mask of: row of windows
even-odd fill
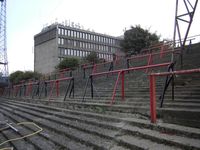
[[[115,53],[116,49],[117,48],[109,46],[97,44],[85,42],[72,40],[62,38],[58,38],[58,44],[63,45],[67,45],[69,47],[81,48],[91,50],[103,51],[108,52]]]
[[[58,28],[58,33],[59,35],[63,35],[65,36],[77,38],[90,40],[93,41],[104,43],[111,44],[115,45],[116,44],[116,40],[111,38],[105,37],[98,35],[91,34],[83,32],[71,30],[68,29]]]
[[[85,57],[91,53],[90,51],[84,51],[73,49],[68,49],[60,48],[60,55],[63,56],[74,56],[81,57]],[[102,58],[108,60],[112,60],[113,59],[113,55],[109,54],[101,53],[97,53],[98,58]]]

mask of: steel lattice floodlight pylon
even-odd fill
[[[8,69],[7,52],[7,45],[6,28],[6,0],[0,0],[0,8],[1,6],[0,11],[0,78],[3,77],[8,77]]]
[[[178,40],[180,44],[181,49],[183,50],[186,43],[189,32],[193,19],[195,11],[197,6],[198,0],[176,0],[175,20],[174,33],[173,42],[174,40],[174,46],[175,48],[176,35],[178,35]],[[182,60],[182,50],[181,52],[181,67],[183,63]],[[172,62],[173,60],[173,55],[172,57]]]

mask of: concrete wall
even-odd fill
[[[35,46],[34,53],[34,71],[45,74],[54,71],[55,67],[58,63],[58,56],[57,41],[55,37],[54,39],[50,40],[39,45]]]

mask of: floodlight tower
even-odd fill
[[[175,47],[176,41],[177,40],[179,41],[181,49],[181,68],[183,64],[183,60],[182,55],[184,47],[186,43],[189,32],[193,19],[195,12],[197,6],[198,0],[176,0],[175,18],[174,31],[173,41],[174,45],[173,47]],[[172,53],[172,61],[174,60],[174,56]],[[176,39],[176,36],[178,36],[178,39]]]
[[[0,11],[0,78],[3,77],[8,77],[8,69],[7,52],[7,45],[6,28],[6,0],[0,0],[0,8],[1,6]]]

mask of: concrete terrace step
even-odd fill
[[[96,136],[94,135],[91,136],[88,134],[80,131],[76,131],[79,126],[82,126],[82,127],[84,131],[86,130],[87,132],[98,132],[96,134],[100,134],[101,133],[101,136],[104,136],[104,138],[106,138],[105,136],[109,136],[109,138],[114,138],[116,134],[117,135],[118,134],[117,129],[116,132],[113,132],[110,130],[110,131],[103,131],[103,129],[99,129],[96,126],[95,129],[93,129],[94,127],[93,127],[90,125],[90,126],[82,124],[79,123],[78,126],[76,126],[77,122],[68,123],[71,122],[69,120],[68,121],[66,121],[66,119],[63,119],[64,118],[60,119],[56,117],[50,117],[51,116],[47,117],[47,115],[43,116],[43,119],[39,121],[39,124],[48,124],[48,126],[51,126],[53,128],[53,127],[56,128],[58,126],[57,124],[58,124],[58,121],[61,124],[69,126],[70,130],[68,130],[69,129],[63,126],[61,126],[59,127],[60,129],[59,130],[63,130],[63,132],[67,132],[67,134],[71,134],[71,136],[76,136],[76,138],[78,138],[77,136],[79,135],[79,138],[81,138],[81,140],[86,140],[87,142],[92,142],[92,143],[95,143],[95,145],[98,145],[96,147],[101,149],[109,149],[112,146],[112,142],[110,143],[108,139],[106,141],[101,138],[101,139],[98,139],[99,137]],[[29,114],[24,115],[27,116],[27,118],[34,118],[35,115],[37,115],[39,117],[39,113],[35,113],[29,110]],[[126,145],[129,145],[130,146],[130,148],[133,148],[138,147],[138,146],[133,145],[134,143],[128,143],[125,140],[124,143],[126,143]],[[19,108],[15,111],[15,114],[18,114],[19,115]],[[162,145],[162,144],[157,144],[157,145],[160,145],[160,146],[167,147],[165,145]],[[87,131],[88,129],[84,129],[84,128],[86,128],[86,127],[90,129],[90,131]],[[20,108],[20,110],[23,110],[23,112],[25,112],[25,110]],[[34,114],[34,116],[30,115],[29,114]],[[120,143],[122,143],[122,141],[120,140]],[[65,123],[64,122],[68,122],[67,124]],[[54,124],[54,126],[52,126],[52,124]],[[145,140],[150,142],[149,140]],[[142,145],[140,146],[141,149]],[[94,130],[94,131],[91,131],[91,130]],[[169,146],[168,149],[170,148]],[[40,117],[42,117],[41,115]],[[44,119],[45,117],[46,119]],[[49,121],[50,119],[51,121]],[[79,130],[81,130],[80,128]],[[47,119],[48,119],[48,122]],[[50,122],[53,121],[53,122]],[[64,122],[61,121],[64,121]],[[16,107],[15,108],[16,109]],[[6,113],[4,112],[6,114]]]
[[[86,102],[74,102],[70,101],[70,102],[55,101],[35,100],[27,100],[23,99],[21,101],[47,105],[74,110],[78,110],[85,111],[100,113],[106,114],[110,114],[114,115],[116,114],[122,116],[120,117],[124,117],[127,115],[132,116],[139,115],[140,118],[149,118],[150,114],[150,106],[146,103],[141,103],[136,105],[124,104],[118,104],[110,105],[110,103],[106,104],[102,103]],[[196,127],[200,128],[199,123],[200,114],[200,110],[199,107],[194,107],[196,106],[190,107],[186,107],[186,105],[180,106],[178,108],[171,105],[171,107],[166,107],[169,106],[164,104],[164,108],[159,108],[159,104],[158,103],[157,112],[157,117],[161,119],[166,122],[174,123],[179,124],[183,123],[184,125]]]
[[[176,97],[174,101],[172,101],[171,96],[166,96],[163,104],[164,106],[164,108],[185,108],[196,109],[200,109],[200,100],[197,99],[189,100],[181,98],[178,99],[176,95]],[[72,105],[79,104],[101,104],[109,105],[111,102],[111,97],[96,97],[92,99],[91,97],[86,97],[83,102],[83,98],[81,97],[77,98],[67,98],[65,102]],[[145,98],[140,97],[140,98],[135,97],[133,98],[126,98],[123,100],[122,101],[121,97],[116,97],[114,103],[115,106],[119,105],[137,106],[145,106],[149,107],[150,105],[150,101],[149,97]],[[50,101],[60,102],[64,102],[63,99],[64,98],[52,98]],[[37,99],[33,100],[31,99],[25,99],[23,100],[34,101],[38,101],[36,100],[42,101],[41,99]],[[160,106],[160,102],[158,96],[157,98],[157,103],[158,107]],[[43,101],[47,101],[49,100],[45,100]]]
[[[165,99],[164,102],[164,107],[171,108],[197,108],[195,109],[199,108],[200,110],[200,100],[193,100],[185,101],[181,99],[179,100],[175,99],[173,102],[171,99]],[[140,99],[134,98],[136,99],[130,98],[128,98],[123,100],[119,99],[115,100],[114,104],[117,105],[124,105],[141,106],[149,106],[150,104],[150,100],[148,99]],[[110,104],[111,100],[111,98],[103,99],[98,98],[90,99],[92,98],[87,98],[83,101],[86,103],[93,103],[106,104]],[[82,102],[83,99],[82,98],[78,99],[77,98],[73,99],[69,99],[65,101],[71,103]],[[56,101],[62,101],[62,99],[53,99]],[[160,104],[160,103],[158,100],[157,103],[158,107]]]
[[[107,149],[114,149],[114,147],[118,147],[121,149],[158,149],[162,147],[164,149],[177,149],[200,148],[200,144],[198,142],[200,138],[200,133],[198,129],[192,128],[161,123],[156,125],[148,123],[150,122],[148,121],[131,118],[122,118],[92,113],[83,112],[57,108],[40,105],[31,104],[16,102],[8,102],[2,103],[0,112],[11,118],[21,118],[25,119],[32,120],[41,126],[45,129],[47,128],[56,133],[60,131],[63,135],[69,134],[73,134],[70,136],[75,136],[76,134],[75,130],[79,130],[79,134],[78,138],[84,143],[87,142],[88,146],[92,143],[94,150],[96,146],[96,148]],[[101,139],[101,143],[98,143],[98,138],[102,138],[107,140],[106,141]],[[93,139],[88,138],[92,135]],[[59,125],[59,128],[56,127]]]
[[[19,122],[24,120],[33,121],[38,124],[42,127],[43,127],[43,132],[37,135],[39,136],[48,139],[48,141],[50,141],[54,142],[57,146],[57,148],[50,148],[53,149],[60,149],[58,148],[65,149],[91,149],[88,145],[88,147],[78,142],[72,142],[72,140],[68,137],[63,136],[63,133],[60,132],[56,133],[51,131],[53,131],[52,128],[47,128],[49,127],[44,128],[42,124],[39,123],[39,121],[34,121],[36,120],[29,119],[25,117],[20,117],[23,115],[16,115],[16,112],[15,114],[9,113],[9,109],[5,109],[6,111],[1,110],[2,113],[12,120],[16,120],[19,121]],[[36,141],[37,142],[32,144],[36,144],[40,141]],[[46,148],[44,147],[43,149],[45,150]]]

